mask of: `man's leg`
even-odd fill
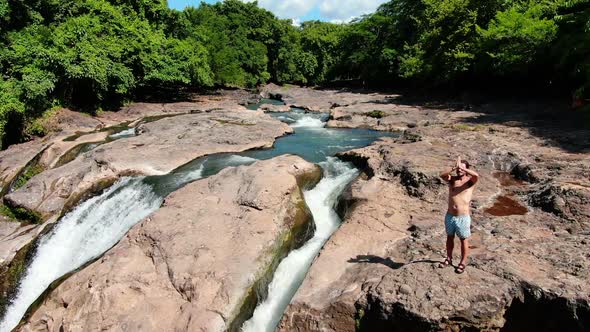
[[[446,247],[447,253],[447,258],[450,260],[452,260],[454,245],[454,235],[447,235]]]
[[[462,264],[465,266],[466,266],[469,249],[469,245],[468,240],[467,238],[463,239],[460,238],[461,246],[461,259],[460,264]]]

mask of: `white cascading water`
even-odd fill
[[[190,170],[186,172],[177,173],[175,177],[174,178],[177,186],[181,186],[183,184],[191,182],[201,178],[203,173],[204,167],[202,163],[197,170]]]
[[[245,156],[235,155],[231,155],[226,162],[227,165],[232,165],[230,166],[237,165],[235,166],[240,165],[250,164],[256,161],[257,161],[257,159]]]
[[[10,331],[18,324],[29,307],[47,288],[54,281],[101,255],[118,242],[127,232],[134,225],[159,208],[163,201],[163,197],[156,195],[153,191],[151,186],[143,182],[143,177],[121,179],[102,194],[87,200],[62,218],[52,231],[40,238],[36,252],[21,281],[15,297],[12,301],[0,325],[0,331]],[[201,177],[203,166],[196,170],[178,175],[174,180],[181,184],[195,180]]]
[[[320,118],[309,116],[304,116],[296,121],[295,123],[291,124],[291,127],[295,128],[300,127],[317,128],[321,128],[325,127],[326,123],[321,120]]]
[[[312,262],[324,244],[338,228],[341,221],[334,209],[338,197],[349,182],[358,175],[357,169],[353,168],[348,164],[340,161],[336,158],[330,158],[320,164],[324,170],[324,178],[311,190],[304,192],[305,200],[313,215],[316,229],[313,237],[300,248],[291,252],[279,265],[268,288],[268,297],[256,307],[252,318],[244,323],[242,327],[242,332],[270,332],[275,330],[286,308],[305,277]]]
[[[130,129],[123,130],[117,133],[108,136],[112,139],[117,139],[126,137],[135,136],[135,128],[128,128]]]

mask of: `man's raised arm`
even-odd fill
[[[447,182],[449,182],[451,179],[451,173],[457,168],[455,167],[450,167],[445,170],[439,175],[441,179],[442,179]]]
[[[470,169],[459,166],[459,168],[469,175],[471,176],[470,182],[471,180],[472,185],[474,185],[478,182],[479,178],[479,174],[476,172]]]
[[[461,158],[462,157],[458,156],[455,166],[447,169],[440,174],[440,178],[447,182],[449,182],[451,179],[451,173],[457,169],[458,169],[460,165]]]

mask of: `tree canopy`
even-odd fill
[[[590,99],[590,0],[393,0],[381,5],[377,11],[346,24],[311,21],[294,27],[290,20],[279,19],[253,2],[227,0],[212,5],[206,3],[180,11],[169,9],[165,0],[0,0],[0,135],[4,147],[43,132],[28,129],[32,122],[50,108],[62,106],[93,112],[103,107],[115,107],[138,96],[144,90],[171,86],[198,89],[212,87],[252,87],[269,82],[320,85],[336,80],[358,79],[368,86],[394,84],[429,86],[454,86],[516,82],[537,86],[552,85],[581,99]]]

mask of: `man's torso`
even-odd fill
[[[448,213],[455,216],[464,215],[470,215],[470,202],[472,198],[473,190],[474,186],[471,181],[469,177],[467,177],[464,179],[460,179],[453,177],[449,182],[449,192],[448,209]]]

